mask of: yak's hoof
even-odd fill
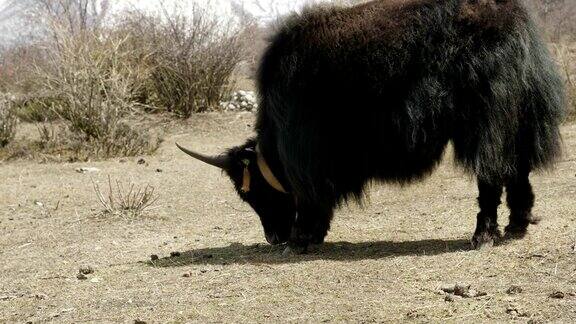
[[[531,224],[537,224],[540,222],[541,218],[531,215],[533,214],[529,214],[524,217],[519,221],[512,218],[509,224],[505,229],[505,238],[514,239],[518,239],[522,238],[527,234],[528,226]]]
[[[509,224],[509,225],[505,227],[505,238],[508,239],[520,239],[522,238],[527,234],[528,224]]]
[[[533,214],[530,214],[528,218],[530,224],[535,225],[537,225],[542,219],[542,218],[538,216],[534,216]]]
[[[322,243],[312,243],[306,246],[307,247],[299,246],[287,245],[282,254],[284,256],[296,255],[300,255],[310,253],[314,253],[319,251],[322,245]]]
[[[472,247],[477,250],[491,247],[502,237],[498,229],[494,229],[496,230],[485,231],[478,233],[474,234],[471,240]]]
[[[308,246],[300,246],[292,245],[288,244],[282,253],[283,256],[288,256],[306,254],[308,251]]]

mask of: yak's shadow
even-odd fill
[[[467,251],[471,249],[469,240],[459,239],[446,240],[431,239],[427,240],[399,242],[387,241],[353,243],[347,242],[327,242],[307,254],[299,255],[282,255],[285,246],[271,246],[262,244],[246,245],[235,243],[225,247],[195,249],[181,253],[177,256],[168,257],[148,262],[149,265],[159,267],[172,267],[196,264],[201,265],[211,264],[216,265],[239,264],[270,264],[293,263],[317,260],[324,260],[347,261],[385,258],[402,256],[433,255],[461,251]]]

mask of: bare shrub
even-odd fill
[[[15,137],[16,129],[17,124],[18,120],[13,110],[11,101],[6,98],[0,97],[0,148],[2,148],[9,144]]]
[[[576,43],[572,43],[566,41],[558,43],[552,44],[552,51],[560,68],[566,83],[568,98],[569,109],[568,116],[568,120],[576,120]]]
[[[76,151],[90,153],[97,157],[108,157],[120,155],[134,155],[153,152],[157,148],[146,131],[133,128],[125,122],[125,117],[134,111],[135,105],[133,98],[133,89],[137,88],[133,82],[139,78],[133,77],[134,69],[126,63],[131,53],[123,47],[125,39],[113,37],[107,34],[88,31],[73,35],[55,25],[54,29],[55,41],[45,44],[46,64],[36,69],[37,84],[54,99],[49,101],[40,101],[41,104],[67,122],[69,139]]]
[[[564,39],[576,40],[576,18],[576,1],[572,0],[525,0],[526,3],[533,9],[545,30],[546,33],[549,39],[555,42]]]
[[[161,15],[155,16],[136,11],[123,20],[122,26],[133,36],[132,44],[140,53],[139,57],[146,61],[150,69],[148,88],[151,92],[147,99],[180,117],[187,118],[193,113],[218,108],[219,102],[231,92],[231,75],[241,59],[241,46],[238,36],[238,31],[235,27],[221,22],[207,10],[194,5],[188,14],[182,14],[183,9],[177,6],[175,10],[169,11],[164,7]]]
[[[92,179],[92,182],[94,190],[100,203],[104,209],[104,213],[112,215],[120,215],[136,217],[140,216],[145,212],[151,209],[158,199],[157,195],[155,193],[155,188],[149,185],[143,187],[137,186],[133,183],[123,185],[120,181],[116,180],[114,186],[109,175],[108,178],[108,193],[103,193],[98,184]]]

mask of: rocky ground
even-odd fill
[[[245,113],[203,114],[188,124],[175,126],[155,156],[87,163],[40,164],[32,161],[0,163],[0,322],[200,322],[331,322],[344,321],[367,322],[427,321],[472,322],[576,322],[576,125],[563,127],[566,154],[555,171],[532,176],[537,198],[535,213],[544,218],[523,240],[507,242],[483,251],[470,250],[469,239],[474,227],[477,212],[475,183],[453,167],[449,157],[426,182],[407,187],[373,186],[365,207],[351,206],[338,211],[326,244],[311,254],[299,256],[282,256],[282,247],[267,246],[256,215],[236,197],[228,180],[217,170],[188,158],[174,147],[175,140],[211,154],[241,142],[252,133],[253,114]],[[95,194],[93,182],[106,190],[108,176],[125,184],[152,185],[160,198],[144,215],[105,214]],[[501,207],[501,224],[506,224],[507,210]]]

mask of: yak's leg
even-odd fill
[[[506,235],[512,237],[522,237],[526,234],[529,223],[536,224],[540,219],[533,217],[531,211],[534,204],[535,197],[529,179],[529,175],[530,171],[527,169],[521,169],[516,177],[510,180],[506,183],[507,199],[507,204],[510,210],[509,224],[505,229]]]
[[[478,179],[479,196],[478,200],[480,211],[477,216],[477,224],[475,232],[472,238],[472,244],[474,248],[479,248],[493,245],[494,241],[500,238],[500,234],[497,221],[497,209],[501,202],[501,197],[503,189],[503,186],[499,184],[491,184]]]
[[[293,226],[291,232],[288,244],[291,251],[297,253],[305,253],[310,244],[319,244],[323,243],[329,229],[333,212],[333,208],[323,208],[307,204],[299,204],[297,208],[297,215]]]

